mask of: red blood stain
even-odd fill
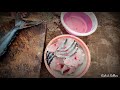
[[[66,73],[71,69],[69,68],[64,71],[62,72],[65,73]]]
[[[74,59],[77,60],[79,59],[75,56]]]
[[[65,65],[61,64],[61,68],[63,68],[63,66]]]
[[[56,43],[53,45],[56,46]]]

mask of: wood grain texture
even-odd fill
[[[19,32],[15,39],[8,48],[6,53],[1,57],[0,58],[0,77],[11,78],[39,78],[40,76],[40,72],[42,59],[42,55],[44,47],[44,44],[46,32],[46,24],[42,23],[43,24],[34,27],[22,30]],[[1,36],[9,30],[14,25],[14,21],[13,23],[7,23],[2,25],[0,29],[1,35]]]

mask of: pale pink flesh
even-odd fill
[[[55,70],[61,71],[61,65],[65,64],[64,63],[62,59],[58,58],[55,57],[52,61],[50,65],[51,68]]]
[[[76,67],[77,69],[78,65],[79,65],[83,62],[84,58],[84,54],[82,50],[79,48],[76,54],[75,53],[72,57],[68,58],[65,59],[64,62],[66,65]]]
[[[51,69],[59,71],[60,71],[63,75],[65,71],[66,74],[70,74],[74,72],[75,72],[76,68],[83,62],[84,58],[81,56],[84,56],[83,51],[83,50],[79,48],[77,52],[78,53],[75,53],[72,57],[64,59],[56,57],[53,59],[50,65],[50,67]],[[65,39],[60,39],[62,40],[59,40],[48,47],[48,51],[55,52],[58,47],[63,43],[61,42]],[[67,48],[66,46],[65,48]]]
[[[65,65],[64,65],[62,69],[61,68],[61,72],[63,75],[68,68],[69,70],[69,67]]]
[[[63,43],[61,42],[65,39],[60,39],[58,40],[54,43],[52,45],[48,46],[48,49],[47,50],[51,52],[55,52],[59,46],[60,45]]]

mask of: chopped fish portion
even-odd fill
[[[58,71],[62,74],[66,75],[70,75],[74,73],[76,71],[76,67],[77,68],[83,64],[85,58],[85,54],[83,50],[74,39],[70,38],[61,38],[63,39],[59,39],[54,43],[47,47],[49,48],[47,50],[52,53],[54,53],[55,56],[54,57],[50,55],[48,55],[49,57],[48,59],[49,61],[52,60],[50,64],[50,68],[54,70]],[[54,59],[51,59],[52,58]]]

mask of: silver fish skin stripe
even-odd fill
[[[0,40],[0,56],[2,56],[5,52],[7,48],[7,46],[9,46],[15,37],[16,33],[18,30],[18,28],[15,28],[11,30]]]

